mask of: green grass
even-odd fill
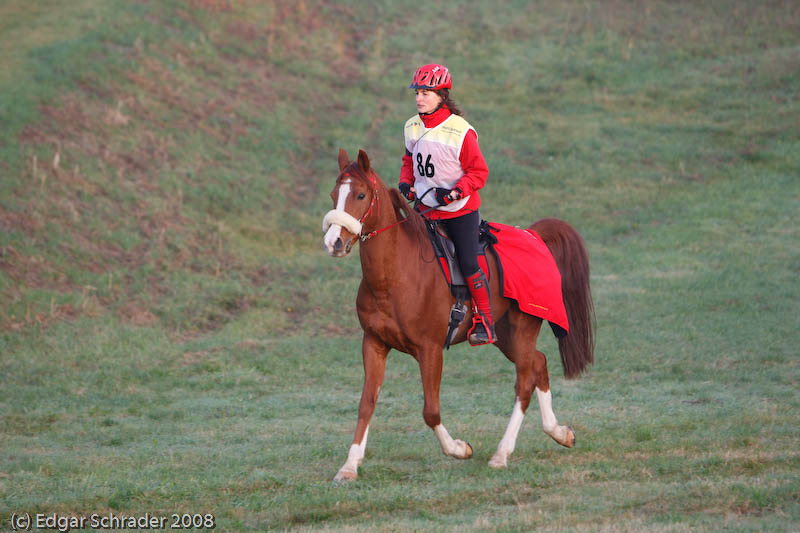
[[[290,6],[195,0],[170,3],[6,2],[0,10],[0,381],[0,522],[8,526],[11,513],[214,513],[220,530],[741,530],[792,531],[800,526],[798,349],[800,166],[799,125],[800,13],[793,2],[636,3],[524,2],[401,5],[395,2],[301,2]],[[333,261],[321,249],[320,217],[329,209],[338,148],[365,149],[387,184],[397,180],[403,122],[414,112],[406,85],[414,67],[433,59],[453,70],[456,98],[475,127],[491,172],[481,213],[489,220],[526,226],[539,217],[556,216],[575,224],[588,243],[598,324],[596,365],[578,381],[563,380],[554,339],[543,335],[539,346],[550,357],[555,412],[578,433],[576,449],[561,449],[541,432],[537,406],[530,411],[507,470],[486,467],[508,422],[513,402],[513,369],[495,349],[458,346],[445,354],[441,415],[452,435],[470,441],[476,456],[465,463],[445,458],[422,418],[422,393],[415,361],[393,352],[358,482],[340,487],[330,481],[346,457],[356,419],[362,376],[355,294],[361,274],[357,257]]]

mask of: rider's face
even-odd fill
[[[430,90],[420,89],[415,89],[415,95],[416,105],[418,113],[422,114],[431,113],[438,107],[442,100],[442,97],[435,92]]]

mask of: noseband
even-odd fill
[[[348,213],[343,209],[333,209],[326,214],[323,220],[322,226],[323,232],[327,232],[332,224],[338,224],[344,227],[353,234],[359,236],[362,242],[374,236],[377,232],[373,232],[367,235],[362,235],[363,224],[364,220],[371,214],[377,204],[379,213],[380,207],[378,199],[377,181],[374,175],[367,175],[373,186],[373,197],[368,209],[360,219],[357,219]],[[340,175],[340,178],[355,178],[352,174],[345,172]]]

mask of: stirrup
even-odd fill
[[[471,346],[478,346],[488,344],[493,344],[496,340],[496,336],[493,323],[490,327],[486,325],[486,321],[484,317],[476,313],[473,317],[473,323],[471,328],[468,333],[468,341]]]

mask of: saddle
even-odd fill
[[[424,218],[429,237],[440,267],[455,300],[450,312],[450,318],[444,348],[449,349],[458,327],[466,316],[468,309],[467,303],[471,298],[466,280],[460,268],[456,257],[454,244],[448,235],[445,228],[436,221]],[[489,248],[497,260],[498,256],[492,246],[498,242],[496,236],[491,233],[499,229],[492,227],[486,220],[481,220],[479,227],[479,242],[478,263],[480,268],[490,280],[490,273],[486,256],[486,252]],[[502,267],[498,259],[499,275],[502,283]]]

